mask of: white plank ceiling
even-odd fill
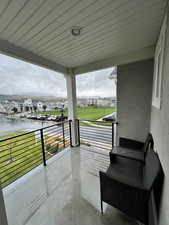
[[[19,57],[32,62],[46,66],[50,68],[64,72],[66,68],[74,68],[87,65],[102,60],[107,59],[111,57],[122,56],[134,51],[138,51],[147,47],[155,45],[157,39],[164,14],[166,4],[166,0],[0,0],[0,51],[9,54]],[[72,36],[70,31],[72,26],[78,26],[82,27],[81,35],[77,37]]]

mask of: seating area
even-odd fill
[[[101,149],[83,145],[71,149],[69,148],[65,149],[54,156],[47,161],[47,166],[40,165],[10,185],[3,189],[3,191],[9,225],[88,225],[92,225],[96,223],[98,225],[137,225],[137,223],[120,211],[108,205],[105,208],[104,215],[100,215],[100,203],[99,170],[105,171],[109,165],[109,157],[108,152]]]
[[[155,225],[158,219],[158,209],[163,177],[163,172],[159,158],[157,153],[153,149],[154,144],[153,139],[151,134],[148,134],[145,143],[138,142],[130,139],[120,138],[119,147],[115,147],[110,154],[110,164],[106,172],[100,171],[101,211],[104,212],[103,205],[103,201],[110,205],[120,210],[125,213],[132,218],[141,222],[146,225]]]
[[[152,135],[149,132],[147,136],[147,137],[144,143],[134,140],[122,137],[119,138],[119,146],[114,147],[112,150],[112,152],[118,155],[132,159],[138,160],[144,162],[145,162],[146,155],[149,148],[154,148],[154,143]]]

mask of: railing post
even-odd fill
[[[78,146],[80,146],[80,126],[79,119],[77,119],[77,123],[78,135]]]
[[[43,133],[43,129],[40,129],[41,142],[42,148],[43,162],[44,166],[48,165],[46,163],[45,151],[44,138]]]
[[[64,126],[64,122],[62,118],[62,129],[63,141],[63,145],[65,149],[65,135]]]
[[[69,121],[69,128],[70,142],[70,146],[73,147],[72,142],[72,136],[71,125],[72,121],[70,119]]]
[[[112,123],[112,149],[113,151],[114,143],[114,123]]]

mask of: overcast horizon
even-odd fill
[[[0,54],[0,95],[14,95],[41,96],[45,96],[66,97],[66,81],[63,74],[34,65],[11,57]],[[77,87],[77,97],[88,97],[92,96],[101,97],[111,97],[116,95],[116,87],[114,81],[109,79],[109,74],[112,72],[113,68],[108,68],[110,69],[106,69],[85,74],[81,75],[77,75],[76,83]]]

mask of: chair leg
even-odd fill
[[[101,199],[101,214],[103,214],[103,203]]]

